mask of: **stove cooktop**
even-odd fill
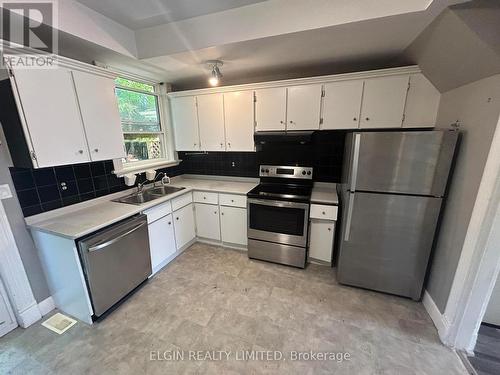
[[[298,202],[309,202],[310,200],[312,188],[311,186],[289,184],[273,183],[261,183],[250,191],[247,196],[252,198],[265,199],[282,200]]]

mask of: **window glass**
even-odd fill
[[[116,86],[115,91],[118,103],[127,157],[121,161],[125,163],[142,162],[149,160],[156,161],[154,160],[165,158],[165,135],[162,127],[159,113],[158,96],[155,91],[155,86],[122,78],[117,78],[115,81]]]

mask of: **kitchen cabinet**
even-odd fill
[[[375,128],[402,128],[403,117],[409,81],[409,75],[393,76],[372,78],[364,80],[364,86],[362,102],[360,128],[364,129]]]
[[[17,322],[11,306],[5,289],[1,279],[0,282],[0,338],[17,327]]]
[[[321,130],[333,129],[355,129],[359,128],[361,105],[364,84],[363,80],[348,80],[329,83],[324,85],[324,91],[322,120]]]
[[[183,248],[196,237],[194,216],[192,203],[191,203],[173,212],[172,216],[173,218],[175,239],[176,241],[176,247],[178,251]]]
[[[255,91],[255,113],[256,131],[278,131],[286,129],[286,103],[287,89],[284,87],[279,87],[277,88],[260,89]]]
[[[171,106],[176,148],[177,151],[196,151],[200,150],[200,142],[198,118],[197,110],[196,97],[194,96],[190,96],[186,97],[171,98]]]
[[[199,125],[200,145],[201,150],[206,151],[225,151],[226,146],[224,124],[224,113],[223,94],[217,93],[197,96],[198,120]]]
[[[237,91],[235,92],[224,93],[224,115],[225,123],[226,145],[226,151],[255,151],[254,140],[254,112],[253,91]]]
[[[287,105],[286,128],[288,131],[303,130],[315,130],[319,129],[320,123],[320,111],[322,91],[322,85],[318,84],[314,85],[308,85],[292,86],[287,88]]]
[[[172,214],[167,215],[162,217],[153,222],[148,224],[149,241],[150,243],[151,261],[153,274],[160,270],[176,252],[176,246],[174,234],[174,228]]]
[[[77,96],[89,149],[91,161],[106,160],[125,157],[124,141],[117,101],[115,93],[115,84],[112,78],[105,77],[78,71],[72,71]]]
[[[238,207],[220,206],[220,215],[221,237],[223,242],[247,246],[247,209]]]
[[[334,240],[335,226],[335,221],[327,220],[321,220],[313,219],[310,223],[309,257],[315,260],[319,260],[324,262],[331,263],[332,261],[332,256]]]
[[[403,124],[403,128],[411,128],[434,127],[435,125],[440,101],[440,93],[424,75],[420,73],[410,75],[410,79],[408,92],[405,109],[405,114]]]
[[[219,206],[217,205],[199,203],[195,203],[196,233],[198,237],[215,240],[221,240],[220,228],[219,211]]]
[[[15,91],[17,87],[17,100],[20,116],[24,115],[25,123],[25,137],[28,143],[31,143],[30,151],[34,167],[41,167],[81,163],[91,161],[86,141],[74,86],[71,71],[62,67],[55,69],[22,69],[14,71]]]

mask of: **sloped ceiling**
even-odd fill
[[[404,53],[404,59],[419,65],[425,74],[440,91],[444,92],[474,81],[496,74],[500,73],[500,3],[496,0],[482,0],[454,6],[447,9],[422,32]]]

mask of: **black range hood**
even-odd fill
[[[282,131],[272,131],[268,132],[256,132],[254,135],[255,145],[262,145],[272,143],[278,143],[301,144],[307,144],[312,141],[312,137],[313,131],[292,131],[288,132]]]

